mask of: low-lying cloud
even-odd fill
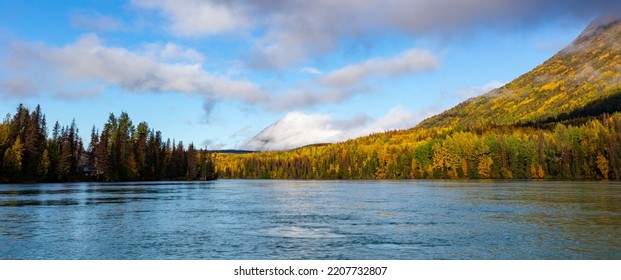
[[[460,100],[465,100],[474,97],[476,97],[489,92],[495,89],[502,87],[504,83],[494,80],[480,87],[467,87],[460,89],[457,93],[458,96]]]
[[[407,111],[400,107],[396,107],[389,111],[382,117],[374,120],[365,115],[359,115],[347,120],[343,120],[335,119],[331,114],[308,114],[298,111],[290,112],[282,119],[269,126],[239,147],[242,149],[263,151],[278,150],[286,150],[312,144],[325,143],[331,143],[343,141],[377,132],[381,132],[398,129],[404,129],[412,127],[426,117],[431,116],[431,112],[416,114]]]
[[[309,115],[299,112],[290,112],[282,119],[264,129],[263,131],[241,146],[242,149],[258,150],[280,150],[289,149],[315,143],[321,143],[330,142],[342,132],[334,127],[334,120],[330,115],[314,114]]]

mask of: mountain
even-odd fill
[[[326,179],[559,179],[567,180],[604,179],[621,180],[621,21],[618,17],[593,21],[571,44],[537,67],[498,89],[468,100],[442,113],[427,119],[414,128],[374,134],[334,144],[311,146],[281,152],[263,152],[239,155],[231,154],[216,154],[216,167],[219,178]]]
[[[621,18],[607,18],[594,21],[569,45],[539,66],[502,87],[478,97],[472,98],[440,114],[424,120],[416,127],[421,128],[443,127],[447,128],[498,125],[510,125],[522,123],[537,123],[561,120],[565,118],[586,116],[604,112],[619,111],[619,95],[621,95]]]

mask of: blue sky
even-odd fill
[[[236,148],[265,150],[286,149],[311,143],[341,141],[375,132],[412,127],[423,119],[508,82],[543,62],[576,37],[593,18],[619,10],[621,4],[600,0],[589,1],[443,0],[332,1],[328,0],[306,1],[267,0],[263,1],[168,0],[62,1],[0,1],[0,112],[13,113],[20,102],[32,108],[40,103],[50,126],[56,121],[68,125],[74,117],[87,144],[92,125],[101,128],[111,113],[128,112],[135,123],[146,121],[166,137],[212,149]]]

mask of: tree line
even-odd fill
[[[164,141],[160,132],[150,128],[145,121],[135,126],[127,113],[111,114],[101,130],[92,127],[89,145],[84,145],[74,120],[69,126],[62,126],[56,121],[49,138],[45,118],[38,105],[32,112],[20,104],[14,116],[8,115],[0,124],[0,182],[57,182],[91,180],[105,181],[154,180],[197,180],[219,178],[266,179],[488,179],[621,179],[621,112],[542,126],[513,125],[455,128],[418,128],[376,134],[340,143],[325,145],[315,145],[287,151],[242,154],[212,153],[169,139]]]
[[[69,126],[62,126],[57,122],[53,125],[51,137],[48,137],[46,119],[39,105],[32,111],[20,104],[14,116],[8,114],[0,124],[0,182],[56,182],[79,181],[133,181],[156,180],[196,180],[215,179],[215,167],[212,156],[208,151],[196,148],[191,142],[186,148],[182,142],[168,139],[164,141],[160,132],[150,128],[146,122],[142,122],[135,126],[127,113],[123,112],[117,117],[112,113],[100,132],[93,126],[89,144],[85,147],[74,120]]]
[[[521,126],[492,126],[469,128],[439,128],[429,129],[421,128],[377,134],[336,144],[307,147],[288,151],[256,153],[239,155],[218,153],[216,169],[219,177],[226,178],[318,179],[410,179],[414,178],[447,179],[597,179],[621,179],[621,113],[610,114],[605,114],[597,118],[583,119],[579,125],[558,123],[548,128]]]

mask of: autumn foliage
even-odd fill
[[[417,129],[377,134],[341,143],[308,147],[287,151],[244,154],[216,154],[216,171],[221,178],[306,179],[408,179],[412,178],[459,179],[484,179],[491,178],[516,179],[621,179],[621,113],[590,120],[578,126],[558,124],[551,129],[543,129],[528,127],[496,127],[489,129],[451,129]]]

